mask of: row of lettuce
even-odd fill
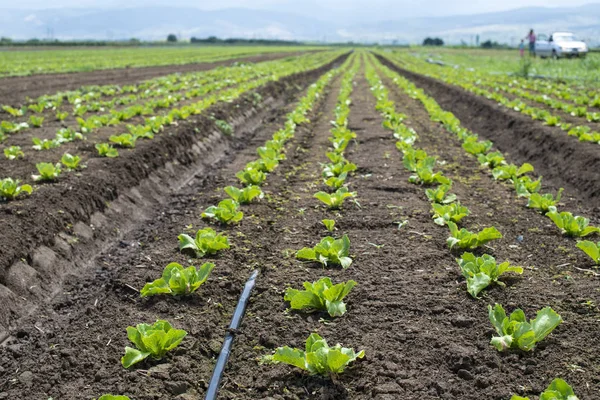
[[[153,140],[156,134],[161,132],[167,127],[204,112],[210,107],[218,103],[231,102],[265,84],[296,73],[317,68],[331,61],[339,56],[339,52],[327,52],[297,57],[292,61],[282,61],[257,64],[255,68],[261,72],[257,75],[249,69],[240,69],[234,68],[228,69],[227,79],[234,79],[237,84],[222,90],[218,83],[208,85],[202,89],[205,95],[199,101],[169,110],[165,115],[158,115],[148,118],[142,123],[136,125],[128,124],[127,128],[129,132],[109,137],[112,143],[96,143],[95,147],[100,157],[114,158],[119,156],[119,152],[113,145],[126,149],[134,148],[138,139]],[[84,155],[73,155],[65,152],[58,163],[48,162],[42,162],[35,165],[38,173],[31,176],[34,181],[53,182],[57,181],[65,169],[69,171],[79,171],[86,166],[82,162]],[[47,145],[54,142],[65,143],[85,139],[95,128],[75,130],[67,128],[57,133],[57,138],[50,141],[46,139],[34,145],[35,150],[41,151],[51,149],[54,145]],[[20,180],[15,177],[0,178],[0,199],[11,200],[21,195],[32,193],[33,187],[28,184],[21,185]],[[5,157],[10,160],[15,160],[26,156],[21,149],[15,146],[4,149]],[[224,120],[215,120],[215,126],[222,132],[229,135],[233,134],[233,127]],[[262,100],[257,92],[251,99],[257,105]]]
[[[600,121],[600,112],[587,109],[586,104],[595,107],[600,105],[600,97],[596,94],[591,98],[584,94],[563,96],[574,102],[558,100],[550,95],[554,94],[547,90],[540,94],[523,89],[525,80],[509,80],[503,76],[452,68],[445,67],[429,63],[402,53],[398,58],[403,61],[403,66],[414,72],[421,73],[444,81],[462,88],[468,91],[495,101],[506,108],[517,111],[534,119],[542,121],[545,125],[558,127],[580,141],[600,144],[600,131],[591,129],[590,124],[593,126]],[[573,117],[585,119],[588,124],[577,124],[564,122],[562,118],[545,109],[529,105],[529,103],[539,103],[549,108],[561,111]],[[530,84],[528,85],[539,89],[545,86]],[[512,99],[506,96],[512,96]]]
[[[493,169],[494,178],[507,181],[511,179],[517,186],[528,168],[509,166],[500,155],[493,161],[486,157],[492,143],[478,141],[477,135],[460,126],[460,121],[450,113],[445,111],[430,97],[408,80],[384,66],[376,58],[371,57],[367,67],[366,75],[377,101],[377,109],[384,117],[383,126],[393,132],[393,137],[397,140],[396,146],[403,156],[403,166],[413,174],[408,181],[429,188],[425,189],[425,195],[432,203],[432,211],[434,223],[449,227],[449,235],[447,242],[449,249],[463,251],[456,260],[467,285],[467,290],[472,297],[477,299],[482,290],[493,284],[505,286],[499,278],[506,273],[523,274],[523,267],[512,265],[507,261],[501,263],[489,254],[474,255],[471,251],[479,248],[496,239],[502,238],[502,234],[493,226],[484,229],[479,232],[472,232],[463,227],[459,229],[458,224],[470,214],[469,209],[462,205],[455,194],[451,194],[452,180],[439,171],[435,171],[437,159],[416,146],[418,134],[403,123],[407,116],[396,111],[394,103],[388,96],[388,90],[383,83],[373,64],[405,93],[412,98],[420,101],[428,112],[432,121],[439,122],[450,132],[457,135],[463,141],[463,148],[469,153],[479,156],[480,163]],[[491,338],[491,344],[499,351],[519,350],[530,351],[562,322],[562,318],[549,306],[538,311],[536,317],[528,321],[523,311],[517,308],[508,316],[501,304],[488,305],[489,319],[498,335]],[[576,399],[573,390],[563,379],[554,379],[541,398]],[[485,152],[472,152],[476,147],[486,148]],[[521,400],[526,399],[515,394],[511,400]],[[532,182],[526,179],[523,184]]]
[[[324,184],[333,193],[319,192],[332,197],[346,188],[343,184],[351,168],[344,165],[353,165],[343,157],[344,149],[355,135],[347,127],[352,79],[358,67],[358,57],[352,55],[342,66],[326,73],[311,85],[292,111],[287,114],[282,128],[276,131],[270,140],[257,149],[257,159],[249,162],[235,175],[242,187],[228,186],[222,189],[229,197],[222,200],[216,205],[207,207],[201,215],[203,219],[225,229],[241,222],[244,217],[243,207],[264,197],[262,188],[267,182],[269,176],[286,158],[286,145],[295,135],[299,126],[309,123],[308,115],[314,111],[324,92],[334,78],[344,71],[331,140],[333,150],[327,154],[335,160],[323,167]],[[306,351],[285,346],[262,358],[263,363],[287,363],[316,374],[341,373],[349,363],[364,356],[364,352],[356,352],[340,345],[329,346],[324,338],[313,332],[306,341]],[[143,323],[127,328],[127,336],[136,347],[126,347],[121,362],[124,368],[129,368],[149,357],[159,361],[169,351],[177,347],[186,336],[186,331],[174,328],[167,320],[159,320],[152,324]],[[342,300],[357,283],[352,281],[335,284],[326,276],[315,282],[304,282],[304,290],[288,288],[283,300],[290,302],[291,309],[308,310],[325,310],[333,317],[341,316],[347,311]],[[139,293],[143,297],[164,294],[182,297],[194,293],[208,278],[215,267],[214,263],[208,262],[197,268],[193,266],[185,267],[177,263],[171,263],[166,266],[161,277],[145,285]],[[338,265],[347,268],[353,262],[349,256],[350,239],[345,235],[338,240],[330,236],[324,238],[313,248],[302,248],[296,254],[297,259],[320,263],[325,266]],[[210,226],[197,231],[194,236],[183,233],[178,236],[180,250],[199,259],[230,248],[230,241],[225,232],[218,232]],[[331,210],[337,210],[345,198],[356,194],[348,193],[338,202],[325,202]],[[103,395],[99,400],[124,400],[126,396]],[[329,231],[335,230],[335,220],[322,220]],[[330,178],[337,178],[335,184]],[[316,198],[323,197],[317,192]]]

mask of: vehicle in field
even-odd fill
[[[588,52],[588,47],[586,43],[578,39],[573,33],[567,32],[556,32],[548,36],[544,34],[539,34],[535,43],[535,55],[542,58],[551,57],[556,59],[566,57],[585,57]]]

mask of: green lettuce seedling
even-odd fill
[[[136,136],[126,133],[122,133],[124,134],[117,135],[113,135],[109,137],[109,141],[114,143],[118,145],[119,146],[126,148],[134,148],[137,138]]]
[[[111,145],[107,143],[99,143],[94,146],[97,150],[99,155],[102,157],[114,158],[119,156],[118,150],[116,149]]]
[[[61,144],[63,143],[70,142],[77,140],[83,140],[83,136],[81,133],[77,132],[70,128],[61,128],[56,132],[55,141]]]
[[[329,264],[340,265],[343,269],[347,268],[351,265],[352,260],[349,256],[350,241],[347,235],[345,235],[340,239],[335,239],[329,236],[322,239],[320,243],[313,248],[303,248],[296,253],[296,258],[301,259],[319,262],[325,266]]]
[[[263,199],[264,195],[260,187],[254,185],[250,185],[242,189],[232,186],[225,187],[224,190],[232,199],[241,204],[246,204],[251,202],[255,198]]]
[[[216,219],[218,222],[229,224],[238,222],[242,220],[243,216],[243,212],[238,211],[239,203],[231,199],[226,199],[219,202],[217,206],[211,206],[206,209],[202,214],[202,218]]]
[[[499,351],[503,351],[511,348],[515,349],[517,348],[526,351],[531,351],[535,346],[539,342],[549,334],[562,322],[562,318],[553,310],[549,306],[537,312],[536,318],[527,322],[524,312],[520,309],[515,310],[508,318],[501,304],[495,304],[495,306],[488,305],[489,318],[492,324],[500,336],[492,337],[491,344]]]
[[[305,351],[295,348],[291,348],[287,346],[277,348],[273,355],[264,357],[262,361],[275,364],[282,363],[297,367],[308,372],[313,375],[319,374],[326,376],[342,373],[351,362],[364,357],[364,350],[357,353],[352,348],[345,348],[338,344],[333,347],[329,347],[325,339],[313,332],[306,341],[305,347]]]
[[[261,185],[266,178],[266,174],[260,170],[251,168],[246,168],[246,169],[239,171],[236,176],[242,184],[249,185]]]
[[[555,199],[551,193],[540,195],[542,194],[537,193],[532,193],[530,194],[527,206],[528,208],[532,208],[538,211],[543,214],[545,214],[551,211],[556,212],[556,204],[560,201],[563,188],[559,188]]]
[[[212,263],[205,263],[198,269],[194,266],[190,266],[186,268],[179,264],[174,262],[167,265],[164,270],[161,278],[146,284],[141,291],[141,297],[145,297],[160,294],[183,295],[188,295],[196,291],[208,278],[215,265]]]
[[[423,150],[420,149],[416,150],[411,147],[406,147],[403,151],[403,165],[408,171],[413,172],[417,172],[417,167],[419,162],[428,158],[433,161],[426,161],[435,164],[435,157],[427,157],[427,153]]]
[[[5,105],[1,107],[3,108],[2,109],[14,117],[19,117],[25,115],[27,109],[24,107],[20,108],[22,109],[18,109],[8,106],[9,105]]]
[[[46,139],[42,140],[36,137],[34,137],[31,141],[35,144],[31,147],[35,150],[41,151],[44,150],[48,150],[60,146],[60,142],[56,140],[52,140]]]
[[[266,173],[272,172],[279,164],[279,161],[276,159],[272,159],[263,158],[247,163],[244,170],[254,170]],[[256,180],[256,177],[250,176],[251,179]]]
[[[333,176],[329,178],[324,180],[325,185],[334,189],[338,189],[342,187],[344,184],[346,179],[347,179],[348,174],[347,172],[343,172],[338,176]]]
[[[596,243],[587,240],[585,241],[577,241],[577,247],[587,254],[596,264],[596,265],[600,265],[600,242]]]
[[[497,167],[492,170],[492,174],[495,180],[512,180],[513,182],[520,177],[529,172],[533,172],[534,168],[531,164],[525,163],[519,167],[513,164],[500,166]]]
[[[302,291],[290,288],[286,289],[284,300],[289,301],[292,309],[303,310],[307,309],[316,310],[327,311],[331,317],[338,317],[343,315],[346,311],[346,305],[342,300],[351,290],[357,283],[352,280],[334,285],[329,277],[324,277],[313,283],[308,282],[304,282],[303,286],[306,289]]]
[[[331,219],[324,219],[321,221],[325,226],[326,228],[329,232],[333,232],[335,228],[335,220]]]
[[[13,160],[20,157],[24,158],[25,155],[20,146],[11,146],[9,147],[4,149],[4,153],[5,157],[9,160]]]
[[[29,119],[29,122],[33,127],[38,128],[42,127],[43,122],[45,119],[45,118],[41,116],[31,115]]]
[[[106,394],[97,399],[100,400],[130,400],[130,398],[126,396],[120,395],[116,395]]]
[[[330,194],[321,191],[314,194],[314,197],[321,201],[325,204],[331,209],[338,209],[342,206],[345,199],[351,197],[355,197],[357,192],[349,192],[347,187],[341,187],[335,191],[337,192]]]
[[[494,144],[489,140],[485,141],[477,141],[469,140],[464,142],[462,146],[464,150],[473,155],[481,155],[489,151]]]
[[[438,172],[434,173],[433,171],[436,161],[435,157],[428,157],[424,159],[419,161],[416,166],[416,174],[409,177],[409,182],[416,184],[423,184],[428,185],[436,183],[443,184],[448,184],[452,181],[441,173],[443,172]]]
[[[485,154],[478,154],[478,160],[482,166],[486,166],[493,169],[499,166],[506,165],[505,159],[501,152],[492,152]]]
[[[70,114],[66,111],[62,112],[61,111],[57,111],[55,117],[57,121],[64,121],[69,115]]]
[[[540,395],[539,400],[578,400],[578,398],[575,394],[571,386],[566,382],[562,379],[556,377],[551,383],[547,389]],[[510,400],[531,400],[527,397],[522,397],[517,395],[513,395]]]
[[[336,163],[323,164],[322,176],[326,179],[332,177],[338,177],[342,174],[351,172],[356,170],[357,166],[353,163],[344,160]]]
[[[532,180],[529,176],[524,176],[514,180],[515,191],[519,197],[529,197],[533,193],[538,193],[541,189],[541,177],[536,180]]]
[[[158,320],[152,325],[143,323],[139,324],[135,327],[131,326],[127,327],[127,333],[129,340],[138,348],[125,347],[125,355],[121,358],[121,362],[124,367],[128,368],[150,356],[155,359],[159,360],[169,351],[177,347],[187,334],[186,330],[174,329],[169,322],[162,320]]]
[[[0,198],[7,200],[11,200],[17,197],[22,193],[32,194],[33,188],[27,184],[19,186],[20,181],[10,178],[6,178],[4,179],[0,179]]]
[[[451,183],[442,185],[441,185],[434,189],[426,189],[425,193],[426,193],[427,198],[431,201],[435,203],[442,204],[448,204],[454,202],[458,197],[454,194],[447,194],[451,187]]]
[[[189,250],[193,251],[196,257],[201,258],[208,254],[209,255],[214,254],[221,250],[229,249],[230,245],[227,237],[222,233],[217,234],[212,228],[209,227],[204,229],[198,230],[194,238],[186,234],[180,234],[178,237],[180,251]]]
[[[561,212],[551,211],[546,214],[555,224],[559,228],[563,234],[573,237],[583,237],[595,233],[600,233],[600,228],[591,226],[589,226],[589,219],[579,216],[574,216],[569,212]]]
[[[50,181],[58,178],[61,172],[61,167],[59,163],[55,164],[49,163],[37,163],[36,167],[40,175],[32,175],[32,179],[36,181]]]
[[[471,214],[467,207],[461,205],[459,202],[446,205],[432,203],[432,207],[434,212],[433,218],[435,223],[442,226],[447,224],[448,220],[457,223],[465,217]]]
[[[455,247],[463,249],[474,249],[493,240],[503,238],[502,234],[494,227],[485,228],[480,233],[473,233],[464,228],[459,230],[456,224],[449,220],[447,223],[450,229],[451,236],[447,239],[447,243],[451,249]]]
[[[68,153],[66,153],[62,156],[61,161],[61,163],[70,171],[76,170],[79,166],[81,159],[79,156],[74,156]]]
[[[462,274],[467,281],[467,290],[473,297],[477,298],[480,292],[492,283],[496,283],[503,287],[505,284],[497,279],[504,273],[511,272],[519,274],[523,274],[523,268],[518,266],[511,266],[509,262],[505,262],[497,264],[495,258],[489,255],[485,254],[481,257],[477,257],[471,253],[467,252],[462,254],[461,258],[455,259],[460,267]]]

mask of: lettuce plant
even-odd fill
[[[441,173],[443,172],[439,172],[433,173],[433,167],[435,166],[436,160],[434,157],[428,157],[417,162],[416,169],[416,174],[409,177],[409,182],[416,184],[423,184],[428,185],[436,183],[443,184],[448,184],[452,181]]]
[[[74,156],[68,153],[66,153],[62,156],[61,161],[61,163],[70,171],[76,170],[79,166],[81,159],[79,156]]]
[[[464,142],[462,146],[464,150],[473,155],[482,155],[486,153],[490,150],[493,144],[490,140],[484,141],[478,141],[468,140]]]
[[[480,233],[473,233],[464,228],[459,230],[456,224],[452,221],[448,221],[447,224],[450,229],[451,236],[447,239],[447,243],[452,250],[455,247],[463,249],[474,249],[493,240],[503,238],[502,234],[494,227],[485,228]]]
[[[221,250],[231,248],[227,237],[222,233],[217,234],[212,228],[208,227],[197,231],[195,238],[193,238],[186,234],[180,234],[178,237],[180,251],[189,250],[193,251],[196,257],[201,258],[208,254],[209,255],[214,254]]]
[[[5,157],[9,160],[13,160],[20,157],[24,158],[25,155],[20,146],[11,146],[4,149],[4,153]]]
[[[333,232],[335,228],[335,220],[331,219],[324,219],[321,221],[326,228],[329,232]]]
[[[519,197],[529,197],[533,193],[538,193],[541,189],[541,177],[536,180],[532,180],[529,176],[523,176],[514,180],[515,191]]]
[[[306,341],[305,350],[295,348],[291,348],[287,346],[277,348],[273,355],[264,357],[263,361],[276,364],[283,363],[297,367],[308,372],[313,375],[319,374],[326,376],[342,373],[351,362],[364,357],[364,350],[357,353],[352,348],[345,348],[338,344],[330,348],[325,339],[313,332]]]
[[[136,143],[137,137],[128,133],[122,133],[124,134],[110,136],[109,141],[114,143],[118,145],[119,146],[126,148],[134,148]]]
[[[323,238],[319,244],[312,248],[305,247],[296,253],[296,258],[301,259],[318,262],[325,266],[329,264],[340,265],[343,269],[347,268],[351,265],[352,260],[349,256],[350,241],[347,235],[345,235],[340,239],[335,239],[329,236]]]
[[[131,326],[127,327],[127,333],[129,340],[138,348],[125,347],[125,355],[121,358],[121,362],[124,367],[128,368],[150,356],[155,359],[159,360],[169,351],[177,347],[187,334],[186,330],[174,329],[169,322],[162,320],[158,320],[152,325],[143,323],[139,324],[135,327]]]
[[[11,107],[7,105],[2,106],[2,108],[5,112],[9,113],[11,116],[15,117],[19,117],[25,115],[26,111],[26,108],[24,107],[20,109],[18,109]]]
[[[107,143],[99,143],[94,146],[97,150],[99,155],[102,157],[114,158],[119,156],[118,150],[116,149],[111,145]]]
[[[415,150],[414,148],[410,147],[406,147],[403,151],[403,165],[408,171],[413,172],[417,172],[417,165],[419,161],[424,160],[428,158],[432,160],[424,161],[430,163],[435,164],[435,157],[428,157],[426,151],[419,149]]]
[[[249,185],[261,185],[266,178],[266,174],[258,169],[250,168],[246,168],[238,172],[236,176],[242,184]]]
[[[578,398],[575,394],[571,386],[566,382],[562,379],[556,377],[551,383],[545,391],[540,394],[539,400],[578,400]],[[510,400],[531,400],[527,397],[522,397],[517,395],[513,395]]]
[[[186,268],[174,262],[167,265],[162,273],[162,277],[150,283],[146,283],[140,292],[142,298],[159,294],[184,295],[188,295],[196,291],[208,278],[215,265],[212,263],[205,263],[198,269],[194,266],[190,266]]]
[[[63,143],[70,142],[77,140],[83,140],[83,135],[79,132],[77,132],[70,128],[62,128],[57,131],[55,138],[55,142],[56,141],[61,144]]]
[[[142,138],[150,139],[154,139],[154,131],[153,131],[151,126],[143,125],[137,125],[127,124],[126,127],[128,131],[135,139],[136,140]]]
[[[314,310],[327,311],[331,317],[338,317],[343,315],[346,311],[346,306],[342,300],[351,290],[357,283],[352,280],[334,285],[329,277],[324,277],[313,283],[304,282],[303,286],[306,289],[301,291],[296,289],[288,288],[285,293],[284,300],[289,301],[292,309],[301,310],[309,309]]]
[[[126,396],[121,395],[117,395],[105,394],[98,398],[98,400],[130,400],[130,398]]]
[[[498,351],[503,351],[511,348],[515,349],[517,348],[526,351],[531,351],[535,346],[539,342],[549,334],[562,322],[562,318],[551,308],[547,307],[537,312],[536,318],[527,322],[524,312],[520,309],[515,310],[508,318],[501,304],[495,304],[495,306],[488,305],[489,319],[496,330],[499,336],[492,338],[491,343]]]
[[[595,233],[600,233],[600,228],[591,226],[589,226],[589,219],[579,216],[574,216],[569,212],[563,212],[551,211],[546,214],[555,224],[561,231],[564,235],[575,237],[583,237]]]
[[[36,167],[40,175],[32,175],[32,179],[36,181],[51,181],[59,177],[61,171],[61,167],[59,163],[55,164],[49,163],[37,163]]]
[[[19,185],[20,181],[15,179],[9,178],[0,179],[0,198],[7,200],[11,200],[17,197],[22,193],[32,194],[33,188],[29,185]]]
[[[54,140],[45,139],[43,140],[36,137],[34,137],[31,141],[35,144],[31,147],[35,150],[41,151],[42,150],[48,150],[60,146],[60,142],[54,139]]]
[[[254,170],[259,171],[265,173],[271,172],[279,165],[279,161],[275,158],[261,158],[254,161],[247,163],[244,170]]]
[[[250,185],[242,189],[239,189],[233,186],[229,186],[224,188],[224,190],[232,199],[241,204],[246,204],[251,202],[255,198],[263,199],[264,195],[260,187],[254,185]]]
[[[556,198],[550,193],[542,195],[538,193],[531,193],[529,197],[527,207],[532,208],[538,211],[543,214],[545,214],[551,211],[557,212],[556,205],[560,200],[563,189],[564,188],[560,188],[557,193]]]
[[[348,173],[356,170],[357,166],[353,163],[344,160],[336,163],[323,164],[322,174],[324,178],[337,177],[344,173]]]
[[[240,204],[231,199],[226,199],[219,202],[217,206],[211,206],[206,209],[202,214],[202,218],[216,219],[219,222],[228,224],[235,223],[239,222],[243,217],[243,213],[238,210]]]
[[[434,203],[432,203],[432,207],[434,212],[433,218],[435,223],[442,226],[446,225],[448,221],[451,221],[457,223],[465,217],[469,215],[470,213],[467,207],[463,206],[458,202],[446,205]]]
[[[42,127],[43,122],[45,119],[44,117],[33,115],[31,115],[29,119],[29,122],[33,127],[38,128]]]
[[[467,290],[473,297],[477,298],[480,292],[492,283],[496,283],[503,287],[505,284],[497,279],[504,273],[511,272],[519,274],[523,274],[523,268],[518,266],[511,266],[509,262],[505,262],[497,264],[495,258],[486,254],[480,257],[476,257],[473,253],[464,252],[461,257],[456,260],[460,267],[461,271],[467,282]]]
[[[58,111],[57,110],[55,117],[57,121],[64,121],[69,115],[69,113],[65,111],[64,112]]]
[[[435,203],[442,204],[448,204],[454,202],[458,197],[454,194],[448,194],[448,192],[451,188],[451,183],[448,184],[440,185],[436,188],[428,189],[425,191],[427,198],[431,201]]]
[[[534,168],[531,164],[525,163],[518,167],[514,164],[498,166],[492,170],[493,177],[497,180],[511,180],[514,182],[515,180],[529,172],[533,172]]]
[[[347,172],[343,172],[338,176],[333,176],[329,178],[324,180],[325,185],[326,185],[331,188],[335,189],[339,189],[340,188],[344,185],[345,181],[347,178],[348,174]]]
[[[337,192],[330,194],[321,191],[314,194],[314,197],[326,204],[330,209],[338,209],[342,206],[345,199],[351,197],[355,197],[357,192],[349,192],[347,187],[341,187],[335,191]]]
[[[505,159],[501,152],[492,152],[485,154],[478,154],[478,160],[481,165],[486,166],[493,169],[499,166],[506,165]]]
[[[596,265],[600,265],[600,242],[596,243],[587,240],[585,241],[577,241],[577,247],[587,254],[595,263]]]

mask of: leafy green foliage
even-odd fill
[[[227,121],[223,120],[217,120],[216,119],[215,124],[217,127],[224,135],[229,136],[233,135],[234,131],[233,127]]]
[[[321,221],[326,228],[329,232],[333,232],[335,228],[335,220],[331,219],[324,219]]]
[[[206,209],[202,214],[202,218],[216,219],[219,222],[228,224],[235,223],[239,222],[243,217],[243,213],[238,210],[240,204],[231,199],[226,199],[219,202],[218,206],[211,206]]]
[[[349,192],[347,187],[341,187],[335,191],[337,192],[330,194],[321,191],[314,194],[314,197],[326,204],[330,209],[338,209],[342,206],[345,199],[351,197],[356,197],[356,192]]]
[[[528,202],[527,207],[532,208],[538,211],[543,214],[545,214],[551,211],[557,212],[556,205],[560,200],[563,189],[564,188],[560,188],[557,193],[556,198],[550,193],[542,195],[538,193],[531,193]]]
[[[51,181],[59,177],[61,171],[61,167],[59,163],[55,164],[49,163],[37,163],[36,167],[40,175],[32,175],[32,178],[36,181]]]
[[[514,164],[498,166],[492,170],[493,179],[500,180],[512,180],[513,182],[518,178],[529,172],[533,172],[534,168],[531,164],[525,163],[518,167]]]
[[[409,183],[430,185],[435,183],[446,184],[450,184],[451,180],[443,175],[440,171],[435,173],[433,171],[436,161],[435,157],[427,157],[417,162],[415,170],[416,174],[409,177]]]
[[[587,240],[585,241],[577,241],[577,247],[587,254],[596,264],[596,265],[600,265],[600,242],[596,243]]]
[[[569,212],[561,212],[551,211],[546,214],[555,224],[561,231],[564,235],[575,237],[583,237],[595,233],[600,233],[600,228],[591,226],[589,226],[589,219],[579,216],[574,216]]]
[[[36,137],[34,137],[31,141],[35,144],[31,147],[35,150],[39,150],[38,151],[51,149],[60,146],[60,142],[56,140],[52,140],[46,139],[42,140]]]
[[[491,141],[477,141],[469,140],[464,142],[462,146],[464,150],[473,155],[482,155],[490,150],[493,144]]]
[[[130,400],[130,398],[126,396],[120,395],[116,395],[106,394],[97,399],[100,400]]]
[[[56,120],[59,121],[64,121],[69,115],[69,113],[65,111],[63,111],[65,112],[57,111],[55,115]]]
[[[57,131],[55,139],[60,144],[77,140],[83,140],[83,135],[79,132],[77,132],[70,128],[62,128]]]
[[[463,206],[458,202],[450,204],[446,205],[436,203],[432,203],[432,207],[434,212],[433,218],[435,223],[442,226],[447,224],[448,220],[457,223],[465,217],[469,215],[470,213],[467,207]]]
[[[266,174],[262,171],[258,169],[250,168],[247,167],[243,170],[239,171],[236,175],[240,182],[246,185],[261,185],[266,178]]]
[[[224,188],[224,190],[232,199],[241,204],[246,204],[251,202],[255,198],[262,199],[264,195],[260,187],[254,185],[250,185],[242,189],[239,189],[233,186],[229,186]]]
[[[164,320],[158,320],[152,325],[143,323],[139,324],[135,327],[130,326],[126,329],[129,340],[138,348],[125,347],[125,354],[120,361],[126,369],[150,356],[159,360],[169,351],[177,347],[187,334],[185,330],[176,329],[172,327],[170,323]]]
[[[121,147],[128,148],[134,148],[137,140],[137,137],[128,133],[122,133],[124,134],[110,136],[109,141],[114,143]]]
[[[435,164],[435,157],[428,157],[426,151],[419,149],[415,149],[412,147],[404,146],[403,153],[403,165],[408,171],[415,172],[417,171],[418,162],[427,159],[429,160],[423,163],[430,163]]]
[[[10,178],[6,178],[4,179],[0,179],[0,198],[7,200],[11,200],[17,197],[22,193],[32,194],[33,188],[29,185],[19,185],[20,181]]]
[[[25,155],[20,146],[11,146],[9,147],[4,149],[4,154],[7,159],[12,160],[13,160],[20,157],[24,158]]]
[[[464,228],[459,230],[457,226],[454,222],[450,221],[446,223],[449,227],[451,236],[447,239],[447,243],[451,249],[455,247],[463,249],[474,249],[493,240],[503,238],[502,234],[494,227],[485,228],[480,233],[473,233]]]
[[[76,170],[79,166],[81,159],[79,156],[74,156],[68,153],[66,153],[61,157],[61,162],[69,171]]]
[[[114,158],[119,156],[118,150],[116,149],[111,145],[107,143],[99,143],[94,146],[97,150],[99,155],[102,157]]]
[[[328,346],[327,341],[317,334],[313,332],[306,341],[305,347],[305,351],[295,348],[291,348],[287,346],[277,348],[274,354],[263,358],[264,361],[272,363],[283,363],[300,368],[314,375],[319,374],[324,376],[342,373],[349,364],[357,359],[364,357],[364,350],[357,353],[352,348],[345,348],[338,344],[333,347]]]
[[[11,107],[7,105],[2,106],[2,108],[5,112],[9,113],[11,116],[15,117],[19,117],[25,115],[26,111],[26,108],[24,107],[20,109],[18,109]]]
[[[198,230],[194,238],[186,234],[180,234],[178,237],[180,251],[189,250],[193,251],[196,257],[200,258],[206,255],[216,254],[219,250],[229,249],[230,245],[227,237],[222,233],[216,233],[212,228],[208,227],[204,229]]]
[[[357,166],[353,163],[346,161],[348,160],[345,160],[334,163],[323,164],[322,174],[324,178],[338,177],[344,173],[348,173],[356,170]]]
[[[350,241],[347,235],[345,235],[340,239],[335,239],[329,236],[322,239],[320,243],[313,248],[303,248],[296,253],[296,258],[301,259],[319,262],[325,266],[329,264],[340,265],[343,269],[347,268],[351,265],[352,260],[349,256]]]
[[[501,304],[495,304],[495,306],[488,305],[489,318],[499,336],[492,338],[491,343],[498,351],[502,351],[512,348],[518,348],[525,351],[530,351],[562,322],[562,318],[553,310],[549,306],[537,312],[536,318],[527,322],[524,312],[520,309],[515,310],[508,318]]]
[[[425,191],[427,198],[431,201],[435,203],[442,204],[448,204],[454,202],[457,198],[455,194],[447,194],[451,188],[451,183],[449,184],[440,185],[436,188],[428,189]]]
[[[188,295],[196,291],[208,278],[215,265],[212,263],[205,263],[197,270],[195,266],[190,266],[186,268],[174,262],[167,265],[164,270],[161,278],[149,283],[145,284],[141,291],[141,297],[146,297],[160,294],[183,295]]]
[[[486,154],[478,154],[478,160],[481,165],[486,166],[493,169],[497,167],[505,164],[505,159],[501,152],[490,152]]]
[[[541,177],[536,180],[532,180],[529,176],[523,176],[514,180],[515,191],[519,197],[529,197],[533,193],[538,193],[541,189]]]
[[[338,317],[343,315],[346,311],[346,306],[342,300],[351,290],[357,283],[352,280],[334,285],[329,277],[324,277],[313,283],[308,282],[304,282],[303,286],[306,289],[302,291],[290,288],[286,289],[284,300],[289,301],[292,309],[302,310],[306,309],[327,311],[331,317]]]
[[[42,127],[43,122],[45,119],[44,117],[33,115],[31,115],[29,119],[29,122],[32,126],[37,128]]]
[[[471,253],[467,252],[462,254],[461,258],[455,259],[460,267],[462,274],[467,281],[467,290],[473,297],[477,298],[480,292],[492,283],[496,283],[502,286],[506,286],[502,282],[497,279],[504,273],[511,272],[519,274],[523,274],[523,267],[511,266],[509,262],[505,262],[497,264],[495,258],[489,255],[485,254],[481,257],[477,257]]]
[[[342,187],[344,184],[348,176],[348,172],[344,172],[337,176],[333,176],[326,179],[324,179],[324,183],[329,187],[334,189],[338,189]]]
[[[539,400],[578,400],[578,398],[575,394],[571,386],[566,382],[562,379],[556,377],[551,383],[547,389],[540,394]],[[529,398],[516,395],[513,395],[510,400],[530,400]]]

